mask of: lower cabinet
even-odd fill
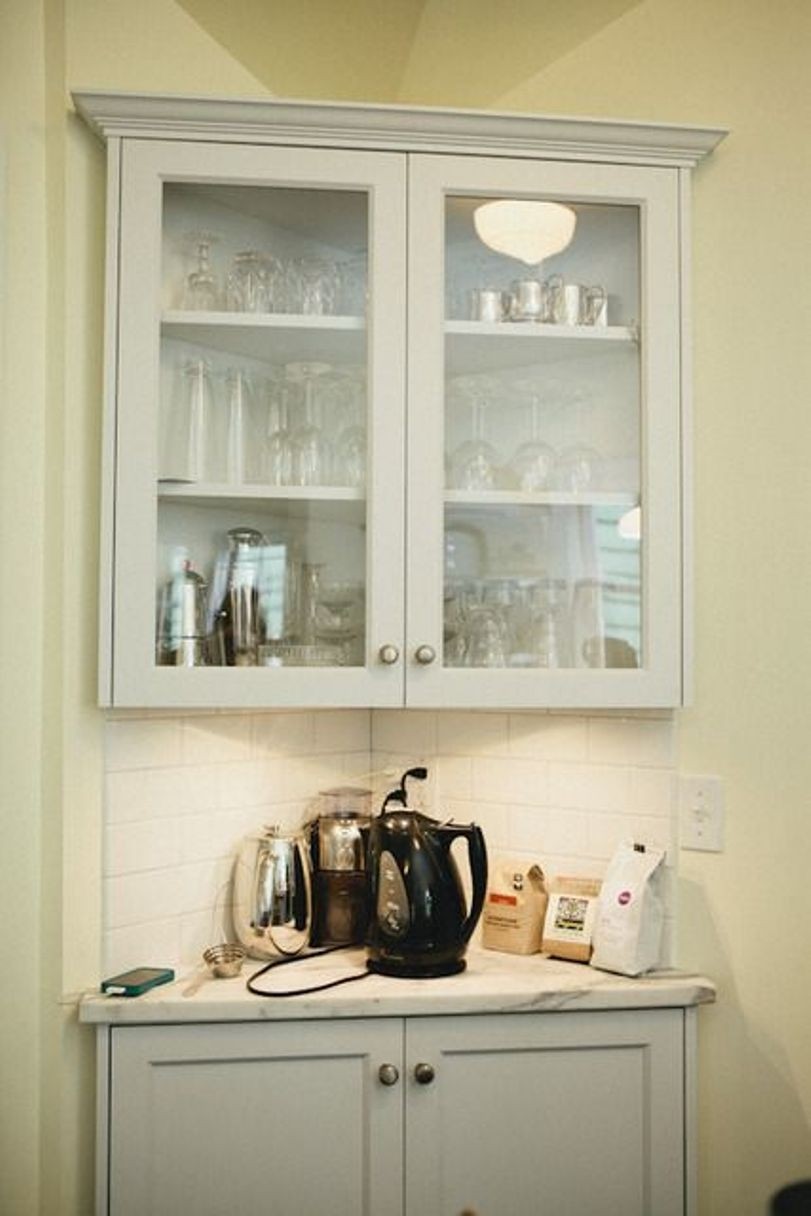
[[[376,1216],[684,1216],[688,1212],[686,1176],[690,1156],[685,1095],[685,1025],[690,1009],[506,1014],[218,1024],[115,1026],[103,1040],[107,1065],[102,1081],[102,1145],[107,1147],[106,1169],[100,1169],[99,1212],[115,1216]]]

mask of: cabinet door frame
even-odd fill
[[[560,707],[668,707],[682,703],[682,652],[681,397],[680,178],[676,169],[494,158],[412,155],[409,170],[409,322],[407,568],[406,586],[407,646],[406,704],[426,708],[479,704],[505,708]],[[444,298],[444,208],[447,194],[500,197],[510,193],[571,201],[633,205],[640,208],[641,388],[641,490],[646,518],[642,549],[642,592],[645,664],[640,669],[450,669],[442,665],[443,542]],[[437,653],[435,662],[423,665],[415,659],[418,647],[428,645]]]
[[[693,1044],[685,1028],[685,1010],[675,1009],[529,1014],[503,1014],[409,1019],[406,1024],[406,1070],[407,1074],[406,1139],[409,1160],[420,1164],[407,1169],[405,1216],[419,1216],[426,1211],[443,1212],[443,1112],[455,1110],[454,1097],[443,1084],[444,1064],[451,1057],[468,1057],[472,1068],[477,1054],[548,1052],[600,1049],[635,1050],[643,1052],[643,1101],[645,1121],[641,1149],[645,1157],[644,1212],[664,1216],[684,1216],[694,1211],[694,1163],[689,1138],[694,1132],[690,1086],[694,1083]],[[428,1085],[416,1083],[414,1069],[419,1062],[432,1064],[436,1078]],[[531,1117],[531,1097],[515,1094],[516,1118]],[[588,1143],[578,1145],[584,1171],[589,1169]],[[479,1210],[475,1194],[466,1202],[474,1210]],[[540,1140],[545,1132],[540,1124],[535,1130]],[[542,1208],[543,1191],[539,1190],[539,1212]]]
[[[405,159],[400,153],[127,139],[121,143],[120,196],[112,199],[116,255],[109,272],[118,274],[116,309],[108,345],[115,367],[114,449],[115,519],[105,535],[112,536],[113,581],[102,588],[103,645],[113,647],[112,671],[102,655],[101,703],[119,706],[193,707],[326,706],[398,706],[403,701],[403,664],[382,664],[377,655],[382,644],[403,648],[405,296]],[[369,424],[366,517],[366,575],[368,582],[365,667],[354,668],[160,668],[154,663],[154,643],[157,500],[157,411],[159,396],[161,224],[162,187],[165,181],[364,190],[369,196],[370,312],[367,324]]]
[[[354,1058],[362,1071],[363,1206],[356,1216],[401,1216],[403,1189],[403,1082],[388,1086],[381,1083],[377,1073],[382,1064],[393,1064],[403,1073],[403,1024],[401,1019],[373,1018],[227,1024],[142,1025],[100,1027],[99,1065],[105,1071],[99,1082],[101,1136],[98,1152],[109,1156],[98,1174],[97,1216],[151,1215],[150,1196],[153,1192],[150,1145],[155,1073],[173,1068],[261,1064],[262,1060],[292,1060],[314,1068],[331,1058]],[[313,1169],[317,1169],[318,1144],[313,1143]],[[284,1100],[295,1101],[294,1095],[284,1094]],[[224,1142],[230,1129],[223,1127]]]

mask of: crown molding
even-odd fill
[[[71,94],[77,111],[100,138],[183,139],[225,142],[248,142],[501,155],[693,167],[728,134],[725,129],[487,111],[270,99],[244,99],[79,90]]]

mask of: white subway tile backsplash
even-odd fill
[[[628,771],[624,768],[605,765],[579,765],[551,763],[549,767],[549,799],[550,805],[566,808],[585,810],[622,810],[628,803],[630,785]]]
[[[437,753],[441,755],[506,755],[509,750],[508,714],[477,712],[465,713],[446,711],[437,715],[436,740]]]
[[[151,962],[192,968],[205,946],[228,935],[231,866],[242,836],[272,822],[292,829],[304,821],[319,790],[341,784],[364,784],[373,789],[376,804],[407,767],[426,764],[429,781],[410,784],[411,804],[439,817],[481,824],[491,856],[519,854],[539,860],[548,875],[563,873],[600,877],[617,842],[631,838],[666,847],[671,865],[675,863],[675,724],[670,716],[381,710],[308,711],[118,716],[108,721],[104,871],[105,971]],[[670,891],[668,916],[672,928],[675,897]]]
[[[436,749],[436,716],[433,712],[397,710],[378,710],[373,713],[371,735],[373,753],[412,753],[419,756],[434,754]]]
[[[629,809],[636,813],[651,815],[671,816],[675,813],[676,801],[676,776],[673,769],[634,768],[629,771]]]
[[[588,719],[588,760],[597,763],[643,766],[647,765],[658,766],[672,765],[674,757],[674,727],[670,720],[609,719],[600,717]]]
[[[103,895],[105,911],[104,922],[107,928],[112,929],[135,925],[146,921],[163,920],[178,915],[180,910],[180,891],[175,868],[146,871],[107,878],[103,883]]]
[[[473,760],[468,756],[453,756],[439,755],[435,762],[437,794],[439,803],[444,807],[449,801],[470,801],[473,796]]]
[[[180,944],[180,918],[173,917],[165,920],[153,920],[118,928],[108,929],[103,936],[104,975],[108,978],[141,965],[178,967],[181,959]]]
[[[122,770],[161,768],[179,764],[181,760],[182,721],[178,719],[119,719],[108,721],[105,729],[106,772]]]
[[[518,852],[543,856],[566,853],[587,857],[588,827],[588,815],[581,812],[564,812],[546,808],[531,808],[513,807],[511,811],[511,844]]]
[[[524,715],[517,714],[509,716],[509,745],[510,755],[538,759],[582,762],[586,760],[588,733],[586,720],[572,716],[556,715]]]
[[[252,736],[250,716],[241,714],[229,715],[214,715],[210,717],[193,717],[183,720],[183,763],[189,765],[228,762],[247,762],[251,757]]]
[[[259,714],[252,720],[254,754],[284,756],[296,753],[308,753],[314,749],[314,720],[316,715],[310,712],[290,711]]]
[[[484,801],[504,801],[521,804],[546,805],[549,793],[549,774],[547,766],[542,762],[506,757],[494,757],[486,756],[473,758],[473,782],[476,799]]]
[[[314,716],[314,737],[313,750],[317,753],[349,752],[358,751],[365,747],[368,753],[370,746],[370,728],[368,711],[324,711]]]
[[[158,818],[111,825],[105,836],[104,863],[103,872],[105,876],[112,876],[166,868],[180,863],[180,820]]]

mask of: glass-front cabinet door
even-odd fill
[[[681,690],[680,359],[678,188],[676,175],[665,169],[465,157],[412,157],[409,182],[409,469],[407,613],[409,703],[422,705],[613,706],[678,704]]]
[[[405,158],[401,155],[332,150],[128,140],[122,148],[118,318],[118,381],[115,443],[114,602],[110,699],[117,705],[389,705],[403,702],[403,636],[405,245]]]

